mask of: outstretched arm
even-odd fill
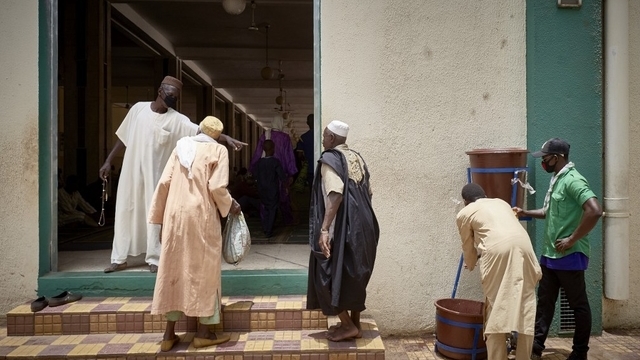
[[[545,219],[546,215],[543,209],[527,210],[516,207],[512,207],[515,213],[518,218],[525,217],[530,217],[540,219]]]
[[[220,135],[217,142],[225,144],[228,146],[237,151],[241,150],[243,146],[247,146],[248,144],[237,140],[229,136],[224,134],[220,134]]]

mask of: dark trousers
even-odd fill
[[[543,349],[553,318],[560,287],[564,288],[565,293],[570,307],[573,310],[575,322],[575,330],[573,340],[573,350],[577,352],[586,353],[590,347],[588,345],[590,337],[592,322],[591,312],[586,291],[584,271],[553,270],[541,265],[543,275],[538,287],[538,299],[535,326],[535,332],[534,347],[538,347]]]
[[[265,196],[261,197],[261,219],[262,227],[264,232],[267,237],[271,237],[273,234],[273,229],[275,222],[279,203],[277,193],[275,197],[271,196]]]

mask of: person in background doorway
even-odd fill
[[[100,176],[103,180],[109,175],[113,158],[126,146],[117,192],[111,265],[103,271],[108,273],[125,269],[127,265],[127,257],[146,253],[145,261],[149,264],[150,273],[157,272],[160,253],[159,226],[147,223],[147,213],[153,193],[165,165],[178,140],[186,136],[194,135],[199,127],[175,109],[182,87],[182,81],[168,75],[163,80],[158,90],[156,99],[152,102],[138,102],[132,106],[116,133],[118,140],[100,170]],[[221,140],[239,151],[244,144],[222,134]]]
[[[238,200],[245,217],[260,217],[260,200],[256,182],[252,176],[248,172],[247,168],[243,167],[237,172],[236,181],[230,191],[233,197]]]
[[[340,325],[327,331],[327,338],[332,341],[339,341],[361,337],[360,314],[365,309],[366,289],[374,267],[379,236],[379,226],[372,207],[369,173],[363,158],[357,153],[349,148],[346,143],[349,127],[345,122],[333,121],[324,129],[322,144],[325,149],[316,168],[312,192],[310,215],[310,254],[307,299],[307,309],[321,309],[324,315],[340,317]]]
[[[74,175],[70,175],[63,183],[59,182],[58,191],[58,226],[64,226],[70,224],[82,223],[91,227],[98,227],[98,225],[94,219],[89,216],[97,213],[96,209],[89,204],[80,194],[78,186],[78,177]]]
[[[254,175],[256,179],[258,187],[258,191],[262,208],[261,215],[262,227],[266,237],[273,237],[273,229],[277,213],[279,202],[280,183],[286,181],[287,177],[283,170],[279,160],[273,156],[275,151],[275,146],[273,140],[264,140],[263,147],[265,153],[265,157],[259,159],[255,167],[255,171]]]
[[[569,161],[570,144],[556,137],[545,142],[540,151],[532,153],[534,157],[542,158],[542,168],[552,175],[542,208],[534,210],[513,209],[520,216],[528,216],[539,219],[546,219],[545,224],[541,257],[540,262],[543,276],[538,289],[538,299],[532,359],[540,359],[554,314],[560,287],[564,290],[575,321],[575,330],[573,338],[573,348],[568,360],[580,360],[587,359],[592,322],[592,316],[586,290],[585,273],[589,263],[590,247],[588,234],[595,226],[602,215],[602,209],[587,181],[575,168],[574,163]]]
[[[306,176],[307,184],[312,184],[313,180],[314,164],[314,121],[314,114],[309,114],[307,117],[307,123],[309,130],[301,135],[296,147],[296,151],[302,151],[307,164],[307,169],[306,173],[300,175]]]
[[[507,360],[506,340],[513,330],[518,333],[518,345],[516,349],[516,360],[529,360],[533,342],[536,307],[535,287],[542,275],[540,267],[527,232],[519,222],[510,205],[501,199],[487,198],[483,189],[479,184],[471,183],[464,186],[461,193],[465,206],[457,215],[456,221],[462,242],[465,266],[470,270],[474,269],[479,258],[482,288],[485,296],[484,307],[484,332],[486,340],[488,359],[497,360]],[[477,250],[481,251],[480,257]]]
[[[275,146],[275,150],[274,157],[278,159],[288,179],[280,183],[280,203],[279,208],[285,225],[289,225],[294,223],[289,186],[291,184],[293,176],[298,172],[295,162],[294,153],[290,136],[282,130],[284,127],[282,115],[276,115],[272,121],[272,128],[266,131],[261,135],[252,158],[249,169],[252,174],[255,174],[255,170],[258,160],[263,157],[264,145],[265,140],[272,140]]]
[[[222,241],[220,216],[226,217],[229,212],[240,213],[240,207],[227,190],[229,174],[228,150],[216,142],[224,126],[216,117],[208,116],[200,124],[201,133],[179,140],[166,165],[152,199],[149,212],[149,222],[161,226],[162,248],[159,271],[156,279],[151,314],[166,315],[167,323],[161,347],[162,352],[170,350],[179,340],[175,332],[175,324],[183,315],[199,318],[199,325],[193,341],[194,347],[199,348],[222,343],[229,340],[228,336],[219,337],[209,331],[209,326],[221,322],[221,257]]]

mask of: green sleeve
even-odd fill
[[[567,194],[573,198],[581,207],[585,202],[592,198],[596,197],[595,193],[590,189],[588,182],[584,178],[580,176],[572,181],[567,188]]]

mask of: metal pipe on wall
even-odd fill
[[[604,232],[604,283],[605,297],[615,300],[625,300],[629,298],[629,79],[629,0],[606,0],[605,5],[605,47],[604,60],[605,66],[604,127],[604,200],[605,218],[603,222]]]

